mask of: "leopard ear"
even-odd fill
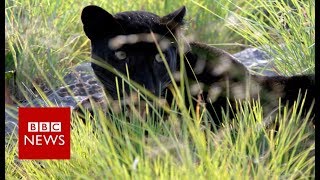
[[[86,36],[90,39],[95,39],[103,37],[108,34],[112,34],[113,33],[118,32],[121,27],[117,21],[116,21],[112,15],[100,7],[93,5],[89,5],[91,6],[86,6],[83,10],[81,16],[81,18]]]
[[[162,17],[161,20],[162,23],[165,23],[170,30],[175,32],[176,29],[180,27],[180,26],[184,24],[184,20],[183,22],[186,13],[186,9],[185,6],[182,6],[182,7],[171,13],[167,14],[167,15]]]

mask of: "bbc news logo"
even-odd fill
[[[51,134],[36,134],[38,135],[33,134],[31,135],[24,135],[24,145],[30,144],[31,145],[58,145],[62,146],[65,145],[64,136],[63,134],[58,135],[58,134],[53,135]],[[28,122],[28,132],[61,132],[61,122]]]
[[[19,159],[70,159],[70,121],[71,109],[68,107],[47,107],[43,108],[25,107],[20,107],[19,110]]]

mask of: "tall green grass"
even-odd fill
[[[211,130],[207,125],[211,119],[204,110],[190,113],[180,113],[189,110],[185,105],[184,98],[179,98],[171,108],[161,106],[152,95],[142,91],[140,99],[148,97],[154,101],[147,101],[149,110],[145,117],[140,116],[142,110],[131,107],[136,114],[117,113],[111,108],[106,115],[96,106],[93,115],[85,111],[82,117],[86,123],[84,124],[79,114],[73,113],[72,118],[71,149],[71,160],[59,161],[17,161],[17,141],[15,135],[7,137],[5,170],[7,179],[72,179],[103,179],[107,178],[124,179],[210,179],[214,178],[229,179],[299,179],[313,179],[315,174],[314,157],[314,127],[309,123],[312,118],[312,114],[302,115],[303,102],[300,98],[293,108],[282,107],[271,117],[264,116],[264,110],[258,101],[253,103],[243,102],[238,104],[234,119],[223,118],[223,128]],[[187,7],[186,36],[193,34],[195,39],[227,49],[238,45],[255,46],[267,45],[278,58],[289,64],[287,69],[277,62],[279,73],[292,74],[313,72],[314,58],[314,1],[303,1],[291,0],[292,4],[288,4],[284,1],[232,1],[228,0],[178,1],[153,1],[149,0],[129,1],[106,1],[99,0],[93,2],[113,13],[126,10],[145,10],[164,15],[178,8],[184,3]],[[90,51],[89,42],[82,30],[80,18],[81,9],[92,1],[40,1],[34,0],[6,1],[6,61],[14,64],[5,68],[17,70],[19,91],[23,94],[22,98],[30,102],[36,94],[44,99],[48,99],[38,84],[45,83],[52,89],[65,84],[62,77],[76,64],[90,60]],[[287,29],[273,18],[289,10],[293,13],[284,13],[284,19],[292,30],[287,33]],[[263,124],[272,117],[278,126],[272,124],[268,126]],[[182,96],[183,89],[175,88],[176,97]],[[276,47],[282,43],[286,47],[286,51]],[[130,82],[125,77],[120,81]],[[163,116],[163,111],[168,112],[167,116]],[[265,11],[272,15],[264,16]],[[50,106],[55,105],[47,101]],[[301,21],[307,24],[297,23]]]
[[[315,61],[315,0],[306,0],[302,1],[298,0],[278,1],[267,1],[261,0],[247,1],[243,1],[240,6],[233,1],[229,0],[229,2],[235,9],[229,9],[229,7],[221,7],[228,12],[228,17],[222,16],[213,9],[193,0],[193,3],[201,7],[206,11],[214,15],[214,16],[225,20],[226,26],[245,39],[254,47],[259,47],[270,54],[274,59],[276,70],[279,74],[289,75],[314,73]],[[223,2],[215,1],[222,6]]]
[[[6,178],[11,179],[21,178],[34,179],[63,179],[67,178],[96,179],[112,178],[121,179],[169,179],[196,179],[229,178],[242,179],[272,179],[276,178],[295,179],[305,179],[314,178],[314,138],[312,134],[312,128],[308,123],[309,114],[304,119],[300,113],[300,106],[296,105],[290,114],[287,108],[281,109],[276,117],[279,126],[276,132],[271,128],[264,128],[263,123],[262,106],[257,102],[252,104],[245,103],[240,105],[236,118],[222,129],[212,132],[206,127],[197,126],[192,118],[186,114],[182,114],[181,120],[177,119],[173,112],[167,121],[153,122],[151,118],[142,119],[138,117],[132,117],[129,122],[123,120],[123,117],[112,114],[106,117],[101,110],[97,110],[93,117],[86,113],[86,125],[82,122],[76,114],[73,115],[71,139],[71,160],[53,161],[46,160],[42,161],[29,160],[21,161],[14,160],[17,153],[17,145],[12,141],[6,148]],[[145,131],[150,133],[145,137]],[[154,123],[158,124],[156,129]]]

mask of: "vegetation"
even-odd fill
[[[292,110],[282,106],[273,117],[278,125],[265,126],[264,123],[269,117],[264,116],[260,101],[239,103],[235,119],[224,118],[223,127],[217,130],[208,128],[207,124],[210,118],[204,110],[193,113],[178,113],[188,110],[183,100],[179,101],[171,109],[166,117],[150,102],[150,107],[146,117],[139,116],[140,110],[128,117],[124,114],[117,114],[111,110],[107,116],[97,107],[92,117],[89,112],[84,114],[85,125],[75,112],[72,117],[71,160],[59,161],[17,161],[17,141],[14,135],[8,137],[6,147],[6,178],[11,179],[23,178],[30,179],[63,179],[67,178],[100,179],[104,178],[169,179],[201,179],[224,178],[244,179],[259,178],[263,179],[278,178],[293,179],[302,178],[306,179],[313,178],[315,173],[314,140],[314,127],[309,123],[312,118],[312,114],[302,115],[303,97],[299,98]],[[166,0],[162,1],[142,0],[136,1],[120,0],[114,1],[98,0],[93,2],[113,13],[129,10],[146,10],[161,15],[168,13],[184,4],[187,8],[186,31],[187,37],[214,45],[233,53],[245,47],[259,47],[276,57],[276,66],[278,73],[287,75],[314,72],[315,1],[311,0],[302,1],[296,0],[267,1],[259,0],[211,0],[191,1],[187,0],[171,1]],[[82,1],[64,0],[50,1],[28,0],[8,0],[5,5],[6,57],[6,71],[16,71],[16,80],[15,95],[17,103],[25,98],[28,102],[38,94],[44,96],[39,87],[43,83],[52,89],[65,84],[62,77],[74,66],[80,63],[90,61],[90,43],[83,33],[80,17],[82,8],[93,3],[87,0]],[[141,98],[148,94],[141,93]]]

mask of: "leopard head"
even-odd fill
[[[184,18],[186,10],[184,6],[173,12],[161,17],[153,13],[142,11],[133,11],[121,12],[113,15],[98,6],[91,5],[84,8],[82,12],[81,17],[85,34],[91,41],[91,54],[92,58],[100,62],[107,63],[121,73],[130,77],[130,79],[138,83],[156,95],[161,95],[170,82],[170,79],[162,57],[166,57],[165,58],[171,71],[174,72],[178,65],[178,52],[177,43],[175,38],[178,34]],[[92,63],[92,67],[96,75],[103,84],[108,93],[115,99],[117,99],[116,82],[116,75],[96,63]],[[129,86],[125,85],[123,90],[120,84],[120,90],[129,93]],[[164,56],[161,56],[157,47],[156,42],[159,46]]]

